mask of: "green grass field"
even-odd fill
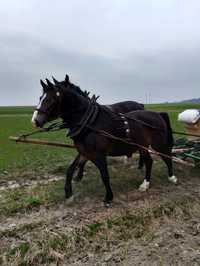
[[[75,153],[75,151],[69,149],[61,148],[56,148],[45,146],[40,145],[22,144],[16,144],[8,139],[10,135],[11,136],[17,136],[28,132],[33,131],[30,121],[32,112],[33,112],[33,107],[0,107],[0,119],[1,123],[0,138],[0,173],[3,173],[5,171],[10,171],[17,168],[24,169],[34,169],[38,168],[43,169],[51,169],[66,164],[70,160],[71,160]],[[151,105],[147,105],[146,108],[151,110],[158,111],[167,111],[169,114],[173,129],[182,131],[184,130],[183,125],[177,122],[177,116],[179,112],[188,108],[200,108],[200,105],[162,104],[155,104]],[[59,141],[68,143],[71,141],[66,138],[66,129],[61,131],[52,133],[45,133],[34,136],[35,138],[39,138]]]
[[[174,103],[170,104],[166,103],[168,104],[149,104],[145,105],[146,109],[149,109],[154,111],[158,111],[175,112],[180,112],[187,109],[198,109],[200,108],[200,104],[176,104]]]
[[[18,107],[12,106],[14,107],[0,107],[0,115],[16,115],[29,114],[31,115],[33,111],[34,107],[28,106],[24,107],[22,106],[16,106]]]
[[[143,179],[144,172],[137,169],[137,163],[135,154],[132,162],[128,164],[109,158],[109,170],[114,196],[112,208],[106,209],[101,203],[105,192],[97,168],[88,162],[83,179],[80,183],[73,184],[74,198],[66,200],[64,193],[64,171],[77,152],[69,149],[11,142],[8,138],[33,131],[30,121],[33,107],[1,107],[0,112],[0,205],[0,265],[32,265],[36,266],[45,265],[72,265],[78,261],[82,265],[116,265],[116,258],[120,258],[124,265],[140,265],[134,260],[138,258],[140,263],[144,258],[146,248],[146,265],[168,265],[171,258],[170,265],[177,265],[177,260],[180,265],[192,265],[199,253],[199,242],[194,241],[199,235],[200,206],[199,201],[199,168],[192,168],[175,165],[175,174],[178,178],[180,183],[176,186],[168,182],[166,167],[161,160],[155,160],[153,165],[151,186],[148,192],[139,192],[138,188]],[[188,108],[200,108],[200,106],[192,105],[167,105],[149,105],[145,108],[156,111],[165,111],[169,113],[172,126],[174,130],[184,130],[183,126],[176,121],[178,113]],[[69,143],[70,139],[66,139],[66,130],[56,132],[39,134],[34,136],[36,138],[54,140]],[[184,264],[182,249],[184,239],[188,250],[192,250],[192,257],[189,262]],[[61,178],[50,182],[52,177]],[[163,242],[158,242],[159,233]],[[178,252],[173,247],[182,247]],[[111,256],[113,263],[108,263]],[[134,246],[133,257],[131,250]],[[91,264],[86,261],[92,259]],[[171,230],[170,223],[174,226]],[[191,231],[193,227],[197,231]]]

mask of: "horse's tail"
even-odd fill
[[[172,130],[170,121],[169,116],[166,112],[161,112],[159,113],[164,120],[167,126],[168,132],[167,134],[168,144],[170,147],[171,148],[172,148],[174,144],[174,140]]]

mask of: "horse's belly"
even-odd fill
[[[137,147],[131,146],[132,145],[121,144],[117,143],[117,144],[112,146],[112,148],[108,151],[108,155],[111,156],[121,156],[125,155],[129,157],[129,156],[133,155],[131,154],[137,151]]]

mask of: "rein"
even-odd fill
[[[92,102],[89,106],[86,112],[81,120],[76,126],[76,128],[80,126],[81,127],[77,129],[68,133],[67,136],[72,137],[78,136],[83,130],[86,126],[89,130],[90,129],[94,131],[98,131],[87,124],[90,119],[90,124],[92,124],[95,120],[97,116],[99,109],[99,108],[93,108],[94,102]],[[23,134],[19,136],[19,140],[21,138],[25,138],[29,136],[31,136],[35,134],[49,132],[58,131],[67,128],[67,124],[63,122],[55,122],[51,124],[46,128],[40,128],[39,130],[33,131],[27,134]],[[133,120],[137,122],[145,125],[156,130],[161,130],[161,129],[154,127],[153,127],[149,124],[140,120],[128,117],[124,114],[122,115],[128,119],[129,119]],[[196,134],[189,134],[184,132],[176,131],[172,131],[173,134],[180,135],[191,136],[200,138],[200,135]],[[118,115],[109,109],[110,110],[106,110],[116,115]],[[110,138],[112,135],[104,131],[104,133],[108,134]],[[118,138],[113,135],[114,139]],[[120,115],[119,120],[121,120],[122,119]],[[99,105],[95,104],[96,107]],[[94,98],[95,100],[96,102],[96,98]]]
[[[68,136],[72,138],[73,137],[75,137],[82,133],[82,132],[86,127],[87,125],[91,125],[95,120],[98,114],[99,110],[99,106],[96,102],[99,97],[94,95],[91,99],[87,98],[89,99],[89,104],[87,109],[80,122],[77,123],[73,129],[71,129],[67,135]],[[57,131],[58,131],[62,129],[68,128],[67,124],[65,122],[59,121],[60,122],[55,122],[50,124],[47,128],[40,128],[39,130],[33,131],[27,134],[23,134],[19,136],[19,139],[24,139],[35,134],[47,132],[52,131],[50,132]],[[37,110],[43,113],[48,113],[37,108],[34,110]]]
[[[176,160],[177,158],[173,156],[167,155],[163,153],[150,149],[149,148],[134,142],[130,141],[130,138],[126,139],[118,137],[115,136],[103,130],[98,130],[91,126],[94,122],[96,119],[99,112],[99,105],[96,101],[98,97],[94,96],[90,99],[88,96],[89,102],[87,109],[78,123],[70,128],[69,133],[66,135],[72,138],[79,136],[85,129],[89,129],[105,137],[125,143],[128,145],[134,146],[152,153],[153,154],[172,159]],[[122,120],[126,127],[125,128],[127,134],[127,138],[129,136],[130,128],[129,130],[128,120],[132,120],[144,125],[154,130],[156,130],[163,131],[163,130],[157,127],[155,127],[143,121],[131,117],[126,114],[117,114],[108,108],[103,108],[109,113],[113,115],[114,114],[115,115],[115,119],[120,120]],[[19,140],[20,138],[24,139],[29,136],[39,133],[47,132],[51,131],[58,131],[65,128],[69,128],[67,124],[63,122],[55,122],[51,124],[46,128],[42,128],[36,131],[34,131],[30,133],[19,136]],[[177,134],[200,137],[199,135],[187,134],[183,132],[172,131],[172,133]],[[35,109],[41,112],[43,112],[43,110],[39,109]]]
[[[171,159],[175,162],[180,163],[181,161],[181,163],[186,165],[194,167],[193,166],[195,165],[192,163],[187,163],[176,157],[171,155],[171,156],[165,154],[151,149],[137,143],[121,138],[115,136],[103,130],[98,130],[91,127],[88,127],[88,128],[105,137],[115,140],[120,141],[128,145],[135,146],[142,149],[147,151],[155,155],[165,157]]]
[[[94,131],[96,130],[90,126],[95,121],[97,116],[99,112],[99,106],[96,102],[99,96],[97,98],[94,94],[91,100],[88,96],[89,100],[89,104],[87,109],[81,120],[75,125],[73,129],[71,129],[67,135],[68,136],[72,138],[77,136],[82,133],[82,131],[86,128],[88,128]],[[34,134],[52,131],[58,131],[65,128],[69,128],[65,122],[55,122],[51,124],[46,128],[41,128],[38,130],[31,132],[27,134],[20,135],[19,138],[25,138]],[[150,124],[135,118],[130,117],[125,114],[121,114],[121,113],[118,114],[114,112],[109,108],[104,106],[103,109],[109,113],[113,114],[115,115],[115,119],[120,120],[124,120],[124,118],[132,120],[144,125],[155,130],[163,131],[163,130],[157,127],[155,127],[151,125]],[[200,138],[200,135],[196,134],[190,134],[178,131],[172,131],[173,134],[189,136],[198,137]],[[107,135],[107,136],[111,137],[112,136],[108,133],[104,131]],[[117,138],[113,135],[112,135],[115,140]],[[123,141],[121,140],[124,140],[119,138],[117,139]]]
[[[131,141],[128,139],[120,138],[113,135],[103,130],[100,130],[96,129],[90,125],[88,125],[86,121],[89,121],[87,120],[84,121],[84,126],[78,131],[76,131],[77,135],[81,133],[84,128],[87,128],[105,137],[125,143],[125,144],[137,147],[147,151],[155,155],[164,157],[169,158],[178,163],[180,163],[180,159],[174,156],[170,156],[160,152],[158,152],[149,148],[139,144]],[[67,127],[66,123],[60,122],[55,122],[51,124],[46,128],[42,128],[36,131],[31,132],[31,133],[20,135],[17,140],[18,141],[27,139],[26,138],[26,137],[39,133],[58,131]],[[199,135],[188,134],[183,132],[176,132],[176,131],[172,133],[179,134],[181,134],[189,136],[195,136],[200,137]],[[97,114],[94,116],[93,117],[92,121],[94,121],[98,113],[97,111]],[[186,165],[195,166],[191,163],[188,163],[187,161]],[[73,146],[69,145],[70,148],[75,148],[75,146]],[[184,163],[181,159],[181,163],[184,164]],[[66,144],[65,147],[68,147]],[[69,133],[68,135],[71,137]],[[33,139],[33,143],[35,143],[34,141]],[[45,143],[40,143],[43,144]]]
[[[105,137],[115,140],[120,141],[127,144],[128,145],[135,146],[142,149],[147,151],[158,156],[162,156],[168,158],[173,159],[173,161],[191,166],[195,166],[191,163],[186,163],[178,158],[174,156],[169,156],[167,155],[148,148],[144,146],[137,143],[132,142],[122,138],[117,137],[103,130],[98,130],[90,126],[87,126],[87,128]],[[11,139],[16,141],[17,142],[22,141],[22,142],[26,140],[26,137],[34,134],[60,130],[64,128],[66,128],[66,126],[64,123],[60,122],[58,122],[51,124],[48,128],[44,128],[30,133],[24,135],[20,135],[17,139],[12,137]],[[49,143],[42,141],[40,142],[36,140],[29,140],[28,138],[27,142],[37,144],[45,144],[53,146],[58,146],[62,147],[75,148],[75,146],[71,145],[62,144],[56,143]]]
[[[62,129],[66,128],[66,123],[60,122],[55,122],[51,124],[46,128],[41,128],[39,129],[26,134],[23,134],[19,136],[19,140],[21,138],[23,138],[23,139],[29,136],[31,136],[35,134],[49,132],[49,131],[53,132],[54,131],[58,131]]]

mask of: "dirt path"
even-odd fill
[[[43,175],[43,179],[39,180],[33,180],[23,181],[25,180],[17,181],[14,180],[10,181],[5,181],[0,184],[0,192],[3,191],[9,190],[13,190],[19,188],[27,187],[31,187],[35,186],[48,184],[48,183],[57,181],[62,180],[64,180],[64,176],[48,175],[45,179]]]
[[[200,265],[200,177],[192,178],[185,178],[176,186],[172,185],[152,187],[148,192],[144,193],[134,190],[124,193],[118,192],[115,196],[115,200],[111,208],[105,208],[98,198],[90,196],[80,201],[78,193],[73,199],[61,203],[34,208],[24,213],[18,212],[14,215],[0,218],[0,246],[2,250],[0,259],[1,265],[18,265],[24,261],[29,265],[65,265],[86,265],[90,266],[101,265],[146,265],[179,265],[183,266]],[[26,187],[31,188],[40,185],[58,182],[64,178],[51,175],[42,180],[17,183],[17,182],[3,184],[2,192],[11,190],[16,188],[20,189]]]

